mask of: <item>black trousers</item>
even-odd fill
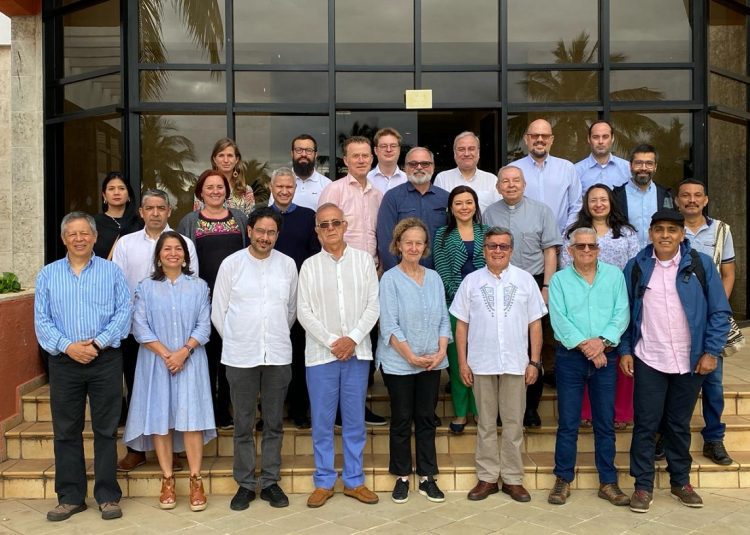
[[[390,397],[391,409],[390,436],[389,444],[390,454],[389,472],[398,476],[405,476],[412,473],[411,434],[414,422],[416,454],[416,472],[420,477],[438,474],[435,440],[436,431],[434,417],[439,391],[441,370],[432,370],[409,375],[395,375],[382,373]]]
[[[221,358],[223,345],[221,337],[212,324],[209,342],[205,346],[207,357],[209,371],[209,375],[215,419],[218,426],[225,425],[231,421],[230,407],[231,403],[229,385],[226,376],[226,369],[225,365],[221,364]]]
[[[129,334],[121,343],[121,348],[123,368],[123,372],[126,388],[125,397],[120,420],[122,422],[126,421],[127,416],[134,386],[134,381],[137,362],[137,356],[140,345],[135,339],[133,335]],[[134,448],[127,447],[128,451],[135,452]]]
[[[692,459],[689,452],[691,443],[690,422],[698,397],[705,376],[691,373],[681,374],[670,374],[661,372],[643,363],[639,358],[634,357],[634,426],[630,451],[630,475],[635,478],[635,490],[653,491],[654,484],[654,462],[656,434],[660,429],[660,421],[663,425],[664,446],[671,486],[683,486],[688,483]]]
[[[291,381],[288,388],[286,400],[288,405],[288,414],[291,419],[303,419],[307,418],[310,405],[306,379],[305,354],[305,331],[299,322],[295,321],[290,331],[290,335],[292,346],[292,354]]]
[[[78,505],[85,501],[87,490],[87,484],[82,433],[84,428],[86,397],[89,399],[94,440],[94,467],[95,475],[94,496],[98,504],[120,501],[122,493],[116,478],[117,452],[117,431],[121,410],[123,363],[120,348],[103,350],[90,364],[82,364],[63,354],[50,357],[49,366],[50,402],[54,435],[55,469],[55,488],[59,503]]]
[[[542,350],[542,359],[544,366],[545,373],[552,373],[554,370],[554,342],[549,313],[542,318],[543,345]],[[526,395],[526,411],[537,411],[542,397],[544,382],[541,373],[536,382],[527,386]],[[541,291],[543,283],[544,274],[533,276]]]

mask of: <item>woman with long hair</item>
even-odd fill
[[[215,144],[211,154],[211,165],[213,170],[218,172],[225,177],[229,186],[226,202],[226,207],[241,210],[247,217],[255,207],[255,199],[253,190],[246,182],[241,154],[237,145],[232,139],[224,137],[218,140]],[[202,208],[202,200],[196,197],[194,205],[194,211]]]
[[[94,216],[97,227],[97,240],[94,246],[94,253],[101,258],[110,259],[116,242],[122,236],[140,230],[143,226],[143,222],[139,216],[132,188],[125,180],[122,174],[116,170],[108,173],[102,183],[101,189],[102,197],[102,212]]]
[[[477,193],[469,186],[459,185],[450,192],[448,203],[447,224],[436,231],[434,242],[433,258],[436,271],[440,274],[444,286],[446,302],[449,307],[463,278],[470,273],[485,266],[485,261],[482,252],[484,237],[488,227],[482,223]],[[456,345],[452,342],[448,347],[451,393],[455,417],[448,427],[455,434],[463,433],[467,420],[467,413],[478,415],[472,389],[464,385],[458,372],[458,359]],[[450,318],[453,335],[455,338],[456,319],[451,314]]]

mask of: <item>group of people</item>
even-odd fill
[[[659,156],[652,145],[636,146],[627,162],[612,154],[613,128],[606,120],[589,126],[590,156],[576,164],[549,154],[554,141],[551,124],[541,118],[530,123],[524,137],[529,154],[492,174],[479,170],[479,137],[462,131],[454,140],[456,168],[434,175],[434,155],[424,146],[409,149],[399,170],[401,134],[385,127],[371,139],[354,135],[342,147],[348,175],[333,182],[315,170],[318,142],[306,133],[291,140],[291,167],[276,168],[271,177],[269,207],[258,207],[242,176],[239,150],[231,139],[218,140],[212,155],[213,168],[202,173],[195,186],[196,206],[172,231],[170,195],[157,189],[143,191],[139,210],[123,176],[111,172],[102,185],[104,212],[95,217],[78,211],[65,216],[60,229],[68,256],[43,268],[36,283],[35,322],[39,342],[50,354],[50,388],[55,442],[57,507],[48,513],[48,520],[64,520],[85,509],[86,481],[81,434],[86,396],[90,399],[95,446],[95,498],[105,519],[121,517],[116,470],[129,471],[146,462],[147,451],[154,450],[163,474],[158,506],[169,510],[177,505],[174,472],[183,469],[178,452],[185,452],[189,469],[189,508],[199,512],[208,504],[201,477],[202,447],[222,429],[233,429],[235,494],[229,507],[243,511],[257,495],[275,508],[289,505],[280,482],[284,405],[297,428],[312,427],[315,487],[306,505],[320,508],[335,494],[334,426],[341,426],[344,494],[369,505],[380,500],[365,484],[363,461],[367,424],[385,421],[365,408],[373,371],[380,368],[390,399],[390,471],[396,478],[391,498],[397,504],[409,500],[413,426],[418,492],[435,503],[446,499],[437,484],[436,427],[441,370],[448,368],[455,415],[448,430],[461,435],[472,415],[477,422],[476,466],[478,482],[467,498],[478,501],[500,491],[523,503],[532,499],[523,485],[523,429],[541,426],[538,410],[544,381],[556,385],[559,418],[555,454],[556,481],[547,501],[565,504],[573,482],[579,426],[593,425],[600,498],[646,513],[653,497],[654,461],[661,446],[666,454],[673,494],[684,504],[696,508],[703,503],[690,484],[690,417],[703,387],[704,454],[719,464],[732,463],[723,445],[721,365],[730,325],[729,295],[734,281],[734,251],[728,225],[704,215],[708,200],[704,184],[691,178],[680,183],[675,195],[653,182]],[[631,469],[636,491],[629,497],[620,490],[614,465],[615,431],[632,424]],[[116,462],[116,441],[125,373],[127,456]],[[255,429],[262,430],[260,476],[256,476]]]

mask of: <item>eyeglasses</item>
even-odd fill
[[[321,222],[317,224],[317,227],[323,229],[327,229],[330,227],[339,228],[341,225],[346,222],[342,220],[330,220],[332,221],[327,221]]]
[[[317,152],[317,150],[313,148],[302,148],[296,147],[292,149],[294,150],[293,151],[296,155],[300,155],[304,154],[311,155]]]
[[[269,230],[257,228],[253,228],[252,231],[254,233],[267,236],[271,238],[275,237],[278,233],[278,231],[276,230]]]
[[[499,250],[505,252],[509,251],[512,247],[508,244],[504,244],[488,243],[490,244],[485,244],[485,247],[491,251]]]
[[[378,144],[377,147],[382,150],[388,150],[386,149],[394,150],[398,149],[401,145],[394,143],[392,144]]]
[[[429,167],[433,165],[433,162],[427,161],[409,161],[411,162],[406,162],[406,165],[410,168],[415,168],[413,169],[420,167],[425,168]]]
[[[594,251],[599,249],[599,245],[595,243],[583,243],[579,244],[572,244],[572,248],[573,247],[579,251],[590,250]]]
[[[648,161],[640,160],[636,160],[632,162],[633,167],[644,167],[648,169],[654,168],[656,166],[656,162],[652,160],[646,160]]]
[[[526,136],[533,140],[539,139],[540,137],[543,141],[547,141],[550,140],[553,136],[552,134],[532,133],[527,133]]]
[[[457,147],[454,152],[461,153],[472,153],[477,152],[478,148],[478,147],[474,146],[471,146],[467,147]]]

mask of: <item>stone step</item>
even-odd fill
[[[53,458],[31,460],[10,460],[0,463],[0,498],[14,499],[55,498],[54,483],[55,467]],[[698,455],[694,456],[691,472],[691,481],[695,487],[710,488],[750,488],[750,452],[730,452],[736,462],[729,466],[721,468]],[[437,477],[439,486],[445,491],[468,491],[477,483],[473,454],[438,454],[439,473]],[[546,490],[553,486],[556,477],[552,472],[554,461],[552,453],[535,453],[523,455],[525,469],[524,484],[534,495],[532,500],[546,499]],[[280,486],[288,493],[310,493],[313,489],[312,475],[314,470],[312,455],[283,455],[282,461]],[[152,461],[126,474],[117,475],[125,497],[158,496],[160,488],[160,471],[156,462]],[[206,490],[209,495],[233,495],[237,488],[232,476],[232,459],[224,457],[206,458],[202,470]],[[388,473],[388,454],[366,454],[364,460],[366,485],[378,492],[389,492],[393,488],[394,476]],[[596,489],[599,484],[592,453],[579,453],[577,462],[576,477],[571,486],[575,489]],[[615,460],[620,486],[628,492],[634,486],[629,475],[629,457],[627,453],[618,453]],[[666,471],[666,462],[657,462],[656,487],[669,488],[669,475]],[[187,493],[187,470],[176,474],[178,496],[184,497]],[[93,461],[87,460],[88,494],[93,494]],[[342,465],[342,455],[336,455],[336,466],[340,473]],[[340,492],[342,483],[339,479],[335,488]],[[411,488],[417,487],[412,477]],[[541,497],[533,491],[540,491]]]
[[[25,422],[5,433],[8,458],[24,460],[54,458],[52,422]],[[476,425],[467,425],[463,435],[453,435],[448,428],[449,418],[443,418],[443,425],[438,428],[436,439],[437,452],[441,454],[473,454],[475,450]],[[725,416],[726,429],[725,444],[730,451],[750,452],[750,416]],[[522,452],[530,454],[545,452],[554,452],[556,428],[555,420],[547,420],[541,428],[526,430]],[[310,455],[312,451],[311,430],[298,430],[288,420],[285,424],[282,455]],[[387,454],[389,450],[389,425],[368,428],[365,452],[369,454]],[[218,438],[208,443],[204,451],[204,457],[231,457],[233,453],[232,431],[220,430]],[[703,426],[702,416],[694,416],[691,423],[693,451],[702,451],[703,441],[700,432]],[[580,428],[578,451],[591,454],[594,450],[592,428]],[[629,452],[631,438],[631,428],[616,432],[616,447],[618,452]],[[86,422],[84,429],[84,452],[87,457],[93,456],[93,434],[90,423]],[[335,439],[337,451],[341,451],[341,434],[336,430]],[[256,445],[260,454],[261,434],[256,432]],[[124,455],[125,449],[120,440],[118,447],[120,455]],[[123,428],[119,428],[118,436],[122,436]]]

